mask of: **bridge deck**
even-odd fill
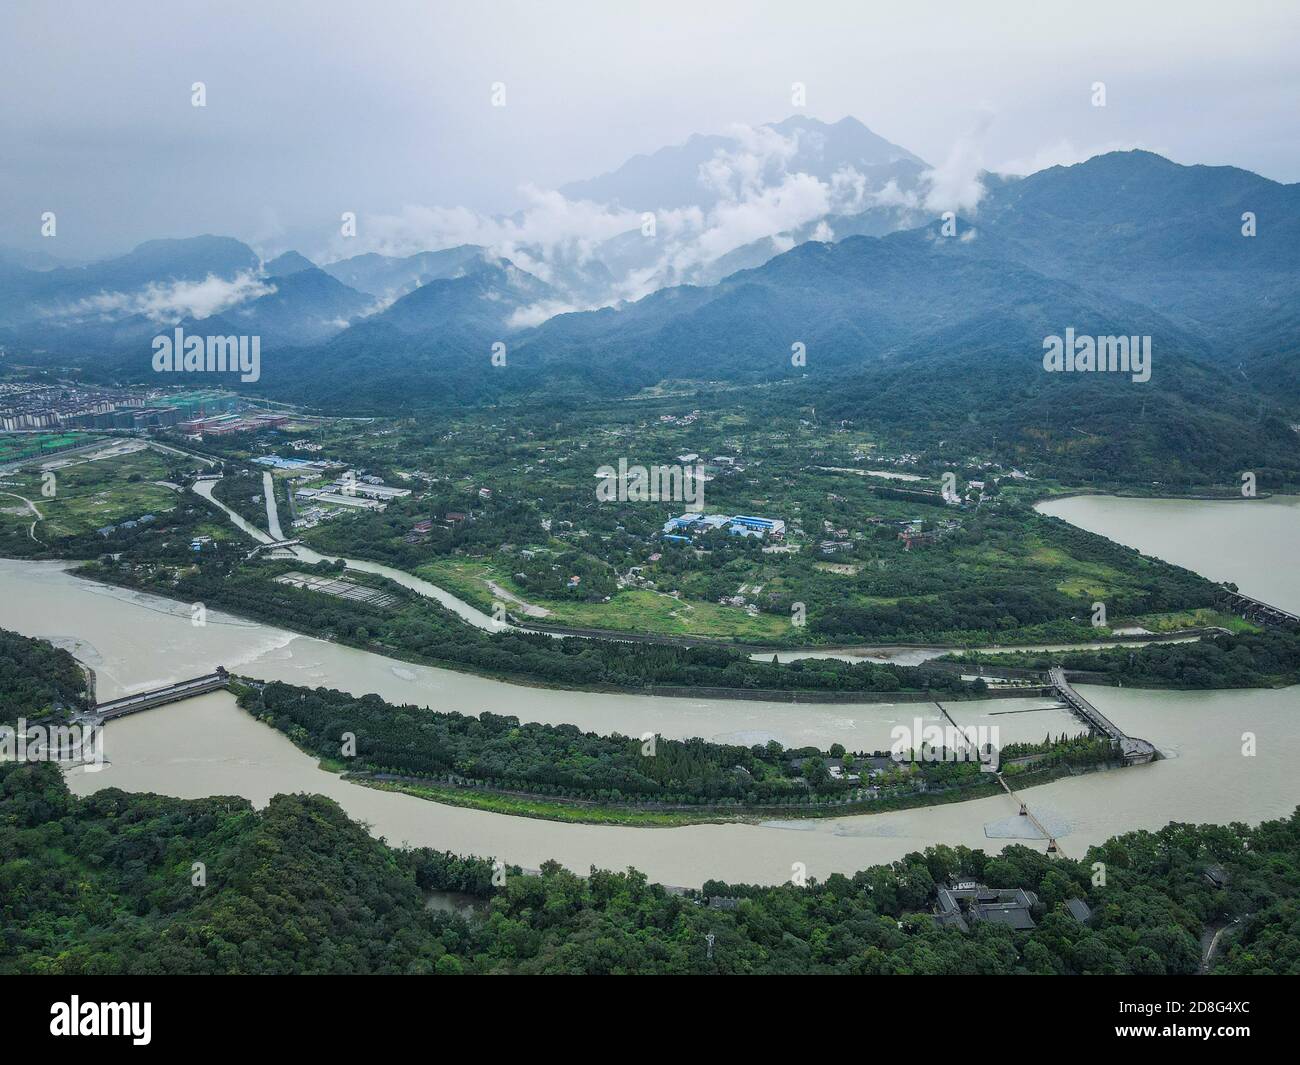
[[[229,675],[225,669],[219,667],[215,673],[178,682],[156,689],[97,704],[87,715],[106,721],[142,710],[156,707],[226,687],[229,681]]]
[[[1063,849],[1052,834],[1039,820],[1026,803],[1008,784],[1001,773],[997,773],[997,779],[1009,797],[1019,804],[1024,814],[1030,822],[1041,835],[1051,849],[1061,858],[1067,857]]]
[[[1071,686],[1062,667],[1053,667],[1049,672],[1049,680],[1058,695],[1096,730],[1105,734],[1118,745],[1128,763],[1142,763],[1154,760],[1157,756],[1156,748],[1146,740],[1128,736]]]

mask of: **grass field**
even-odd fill
[[[765,807],[728,813],[717,810],[683,810],[659,811],[609,806],[572,804],[535,797],[440,786],[433,784],[374,780],[356,776],[355,782],[381,790],[396,791],[434,802],[516,816],[575,823],[654,828],[666,828],[705,823],[752,823],[777,816],[784,818],[831,818],[874,814],[912,808],[944,805],[1001,794],[999,785],[989,780],[967,787],[840,805]],[[1055,767],[1039,772],[1021,771],[1013,775],[1019,790],[1042,784],[1070,774],[1069,768]]]
[[[149,513],[160,514],[174,509],[176,493],[152,482],[165,477],[168,469],[162,459],[151,451],[142,451],[92,462],[81,462],[58,470],[50,482],[38,471],[25,470],[0,477],[0,523],[29,527],[35,518],[31,506],[39,513],[34,530],[35,537],[44,541],[77,535]]]
[[[490,580],[528,603],[550,610],[549,617],[534,619],[544,624],[673,635],[709,636],[754,640],[777,639],[789,635],[789,620],[768,613],[751,616],[740,608],[696,600],[677,599],[650,589],[623,589],[606,602],[556,601],[532,596],[515,584],[507,572],[482,560],[440,559],[421,566],[415,573],[489,613],[496,598],[486,582]]]
[[[1197,627],[1219,627],[1235,633],[1260,631],[1260,626],[1229,613],[1208,609],[1172,613],[1147,615],[1132,619],[1132,623],[1138,624],[1156,633],[1162,633]],[[1115,621],[1120,625],[1127,623],[1126,619]]]
[[[456,788],[447,788],[424,784],[414,784],[360,780],[366,785],[382,790],[395,791],[441,803],[511,815],[577,823],[650,827],[676,827],[691,824],[747,820],[740,815],[730,816],[721,813],[659,812],[572,804]]]

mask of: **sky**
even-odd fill
[[[1300,181],[1300,3],[1271,2],[1156,4],[990,0],[986,4],[817,0],[737,3],[513,0],[316,2],[4,0],[0,22],[0,243],[73,261],[123,252],[144,239],[214,233],[240,237],[268,256],[291,246],[329,259],[342,211],[391,220],[460,208],[477,216],[523,209],[563,183],[612,170],[630,156],[710,133],[806,114],[830,122],[851,114],[882,136],[946,170],[1027,172],[1114,149],[1144,147],[1183,163],[1234,164],[1283,182]],[[41,215],[56,213],[56,237],[41,237]],[[206,107],[192,106],[193,83],[205,84]],[[1105,84],[1106,106],[1092,105],[1096,82]],[[504,84],[505,106],[493,106],[493,85]],[[792,102],[793,83],[805,85],[806,103]]]

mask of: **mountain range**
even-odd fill
[[[1300,190],[1233,167],[1184,166],[1144,151],[1117,152],[1020,178],[983,174],[984,195],[975,210],[941,220],[922,206],[927,164],[850,120],[817,130],[802,119],[767,127],[781,171],[825,183],[852,170],[873,193],[857,199],[862,210],[808,220],[785,236],[792,246],[780,253],[769,238],[733,249],[713,263],[741,267],[707,283],[663,286],[642,299],[568,313],[574,286],[547,265],[535,274],[484,246],[465,245],[408,256],[362,255],[319,266],[293,251],[263,264],[248,246],[221,236],[149,242],[123,257],[81,267],[32,270],[0,256],[0,340],[9,350],[74,360],[94,355],[113,374],[147,380],[149,339],[170,320],[199,331],[263,335],[262,391],[276,398],[357,413],[503,400],[544,392],[572,396],[624,395],[670,378],[735,383],[781,381],[847,417],[846,396],[872,410],[879,395],[916,397],[925,379],[934,409],[952,410],[948,394],[977,396],[982,406],[961,421],[982,426],[971,442],[1019,435],[1013,395],[1051,437],[1054,412],[1088,423],[1080,397],[1111,411],[1107,427],[1124,438],[1159,421],[1154,411],[1181,410],[1184,424],[1201,424],[1224,456],[1246,441],[1280,468],[1295,461],[1294,423],[1300,399],[1295,340],[1300,291]],[[743,144],[699,136],[563,190],[569,196],[677,210],[712,163],[721,173]],[[1119,375],[1049,375],[1042,368],[1043,339],[1071,328],[1078,334],[1152,337],[1152,381],[1140,386]],[[574,268],[590,280],[620,276],[652,242],[635,232],[605,242]],[[1094,452],[1096,426],[1067,425],[1074,452]],[[491,359],[494,344],[505,345],[505,366]],[[806,364],[791,362],[795,344],[804,345]]]

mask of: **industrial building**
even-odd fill
[[[781,539],[784,535],[786,526],[784,520],[742,515],[730,516],[715,514],[686,513],[665,523],[662,530],[664,534],[687,532],[707,532],[726,527],[731,534],[763,538]]]

